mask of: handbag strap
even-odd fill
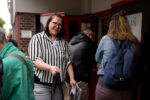
[[[17,54],[10,54],[5,57],[14,57],[22,61],[25,65],[27,69],[27,70],[29,74],[29,67],[25,59],[21,56]]]
[[[57,85],[60,90],[62,97],[65,97],[64,96],[63,89],[61,80],[60,75],[60,73],[56,73],[56,74],[53,79],[52,87],[53,87],[51,99],[52,100],[53,97],[52,97],[55,92],[56,88]],[[63,98],[61,99],[65,100]]]

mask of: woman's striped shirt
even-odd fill
[[[52,66],[58,66],[60,68],[61,72],[60,71],[61,79],[63,82],[65,79],[66,73],[68,66],[71,62],[70,59],[70,55],[68,47],[68,42],[63,39],[56,39],[56,40],[53,44],[48,37],[44,31],[33,36],[31,40],[30,41],[28,50],[30,59],[34,62],[36,59],[40,59],[44,61],[46,63]],[[36,67],[34,67],[34,72],[35,76],[37,76],[40,80],[40,82],[45,83],[52,83],[53,81],[53,76],[51,72],[50,71],[42,70],[41,70]]]

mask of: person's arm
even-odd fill
[[[46,63],[40,59],[36,59],[35,64],[34,62],[35,66],[36,67],[41,70],[47,70],[51,71],[54,76],[57,72],[60,72],[60,69],[56,66],[52,66]]]
[[[103,51],[103,37],[102,40],[100,42],[96,52],[95,58],[96,62],[98,62],[100,64],[102,59]]]
[[[73,89],[75,85],[78,87],[78,85],[74,78],[74,73],[72,64],[70,58],[71,58],[70,53],[70,51],[68,43],[66,41],[66,47],[67,51],[66,49],[67,53],[66,52],[67,56],[66,54],[67,58],[68,61],[67,62],[68,69],[67,70],[70,80],[70,84]]]
[[[52,66],[48,64],[43,61],[41,55],[42,57],[42,52],[41,54],[42,50],[42,49],[40,45],[40,40],[38,40],[37,36],[33,36],[31,40],[30,41],[28,49],[28,53],[31,60],[34,64],[35,66],[36,67],[41,70],[46,70],[51,71],[54,76],[56,73],[56,72],[60,72],[60,69],[56,66]]]
[[[70,84],[72,87],[73,88],[76,84],[77,86],[77,84],[74,78],[74,73],[73,68],[71,63],[68,67],[68,71],[67,69],[70,79]]]

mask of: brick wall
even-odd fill
[[[32,36],[35,34],[36,30],[36,14],[28,13],[17,13],[16,15],[14,29],[14,38],[18,43],[18,48],[21,49],[27,49],[28,47],[29,42],[31,38],[25,38],[21,37],[21,31],[24,30],[28,30],[32,32]]]

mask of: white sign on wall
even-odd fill
[[[31,38],[32,36],[32,31],[30,30],[21,30],[21,38]]]
[[[127,18],[129,22],[129,24],[133,33],[141,43],[141,35],[142,21],[142,13],[135,13],[137,14],[128,15]]]

